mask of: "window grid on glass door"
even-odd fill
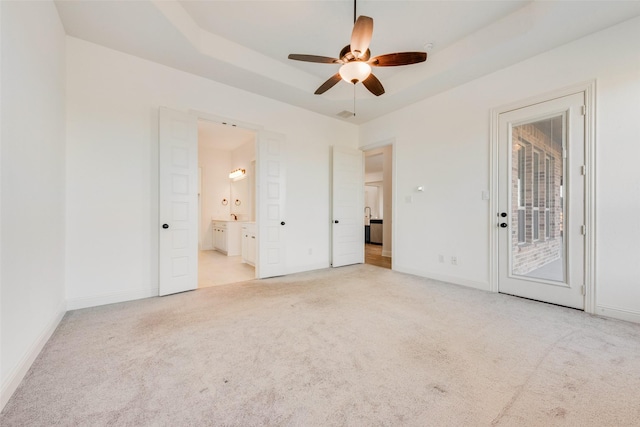
[[[532,183],[532,241],[538,241],[540,237],[540,231],[539,233],[540,223],[539,215],[540,205],[540,156],[539,152],[535,151],[533,152]]]
[[[526,243],[526,164],[526,151],[525,146],[519,144],[516,146],[518,159],[517,182],[518,203],[517,212],[518,225],[517,229],[518,241],[519,244]]]
[[[545,172],[544,176],[545,194],[544,212],[545,212],[544,224],[545,232],[545,239],[551,239],[551,202],[552,198],[553,184],[552,161],[550,156],[545,157]]]

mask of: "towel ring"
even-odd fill
[[[228,205],[228,201],[226,198],[222,200],[221,204],[225,206]]]
[[[238,206],[242,205],[241,204],[241,201],[238,199],[235,200],[235,205]]]

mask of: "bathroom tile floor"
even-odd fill
[[[198,288],[229,284],[255,279],[255,271],[254,267],[242,262],[242,256],[227,256],[217,251],[207,250],[205,251],[199,251],[198,278]]]

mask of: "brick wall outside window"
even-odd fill
[[[549,121],[514,126],[512,130],[512,194],[511,221],[513,257],[512,273],[523,275],[561,258],[563,245],[561,184],[563,171],[562,143],[549,135]],[[524,217],[525,225],[518,230],[519,198],[522,184],[524,187],[524,206],[520,206],[520,218]],[[533,220],[537,217],[538,226],[537,239],[535,237]],[[534,191],[537,179],[537,203],[534,203]],[[518,176],[524,176],[524,182],[518,183]],[[519,155],[521,150],[524,150],[524,162]],[[538,159],[538,167],[534,168],[534,158]],[[523,162],[525,171],[519,170]],[[549,187],[552,194],[547,195]]]

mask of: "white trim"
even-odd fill
[[[109,293],[88,297],[72,298],[67,299],[67,310],[74,310],[110,304],[131,301],[139,299],[154,297],[158,297],[158,287],[150,287],[152,288],[147,288],[130,291],[125,291]]]
[[[595,280],[596,276],[596,190],[596,115],[596,97],[597,81],[594,80],[584,86],[586,111],[585,118],[585,163],[586,167],[585,188],[585,224],[587,228],[585,239],[585,312],[595,314],[597,305]]]
[[[498,293],[498,240],[499,234],[497,233],[499,220],[498,219],[499,210],[498,201],[498,167],[499,163],[498,154],[498,134],[499,128],[498,123],[499,113],[500,109],[492,109],[490,112],[490,118],[489,135],[490,139],[489,150],[489,172],[490,182],[489,189],[490,193],[489,197],[490,201],[489,206],[489,269],[489,290],[494,293]]]
[[[300,266],[292,270],[287,270],[286,275],[301,273],[317,270],[327,269],[332,268],[331,264],[327,262],[323,262],[325,263],[319,263],[302,266]],[[257,278],[256,278],[256,280],[262,280]]]
[[[496,228],[498,211],[498,118],[500,114],[574,94],[583,93],[586,107],[585,124],[585,163],[588,170],[584,188],[585,220],[588,232],[585,238],[585,261],[584,282],[585,289],[584,312],[596,314],[595,274],[596,252],[595,237],[596,233],[595,208],[595,177],[596,165],[595,161],[596,127],[596,80],[592,80],[494,108],[490,112],[490,168],[491,190],[490,199],[494,200],[490,205],[490,252],[489,256],[490,288],[491,292],[498,292],[498,228]]]
[[[602,316],[636,323],[640,323],[640,312],[622,309],[600,304],[598,304],[595,309],[594,315],[595,314]]]
[[[394,269],[395,271],[420,277],[435,280],[449,284],[453,284],[485,291],[489,291],[490,284],[486,282],[481,282],[457,277],[438,274],[402,266],[395,264]]]
[[[0,390],[0,411],[2,410],[20,384],[41,351],[60,323],[66,312],[66,305],[64,300],[58,306],[53,316],[36,339],[22,356],[3,384]]]

